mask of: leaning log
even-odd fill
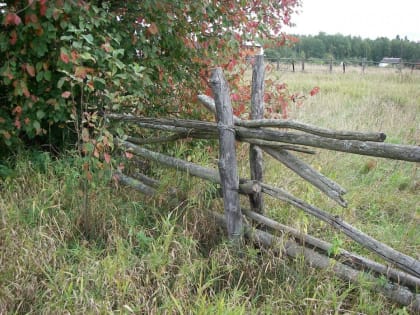
[[[360,283],[361,279],[368,281],[372,284],[371,289],[382,294],[391,300],[399,304],[406,306],[411,310],[415,312],[420,312],[420,294],[415,294],[405,287],[388,282],[383,284],[376,278],[370,274],[360,271],[354,269],[337,261],[308,248],[300,245],[292,240],[284,240],[269,233],[256,229],[252,229],[249,225],[244,225],[245,232],[245,236],[257,244],[263,247],[270,248],[280,254],[284,253],[288,256],[295,259],[303,256],[305,262],[312,267],[327,270],[332,270],[336,276],[346,281],[354,283]],[[225,220],[223,216],[210,210],[209,213],[220,225],[225,226]]]
[[[273,197],[283,201],[287,202],[325,222],[336,228],[352,239],[380,256],[384,259],[408,273],[420,279],[420,261],[419,261],[392,248],[376,240],[355,228],[337,216],[332,215],[299,199],[282,189],[261,183],[262,190]]]
[[[115,175],[120,182],[124,184],[132,187],[137,190],[146,195],[151,196],[155,195],[157,192],[154,188],[137,179],[128,176],[120,172],[116,172]]]
[[[175,158],[140,147],[125,140],[117,139],[117,144],[133,153],[142,157],[162,164],[175,169],[184,171],[189,174],[209,181],[214,183],[221,184],[220,176],[216,170],[198,165],[197,164],[185,161],[184,160]],[[253,181],[241,181],[239,185],[239,192],[246,195],[255,193],[261,191],[260,183]]]
[[[262,147],[264,151],[280,162],[313,185],[319,189],[329,197],[343,207],[347,207],[347,202],[341,196],[346,193],[345,189],[336,183],[317,171],[307,164],[290,153],[285,150],[279,149],[275,149],[268,147]]]
[[[414,277],[406,273],[371,260],[367,258],[347,251],[343,249],[339,249],[337,253],[334,255],[334,259],[338,260],[344,264],[348,265],[354,268],[368,272],[372,272],[378,276],[384,276],[397,284],[406,286],[414,290],[420,290],[420,278]],[[255,212],[246,209],[242,209],[242,213],[253,220],[268,227],[281,232],[289,234],[300,244],[306,247],[311,247],[317,251],[321,250],[324,254],[328,253],[333,245],[330,243],[314,237],[313,236],[304,234],[300,231],[271,219]]]
[[[215,99],[217,121],[217,125],[219,136],[219,159],[218,166],[223,194],[224,208],[229,239],[237,245],[240,245],[242,237],[242,217],[238,192],[239,188],[239,180],[237,166],[235,144],[235,133],[233,119],[233,112],[230,99],[230,93],[228,85],[221,68],[217,68],[212,71],[211,77],[209,82],[213,92]]]

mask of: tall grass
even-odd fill
[[[215,187],[181,173],[152,166],[151,172],[162,180],[161,195],[155,198],[145,198],[129,188],[116,186],[110,181],[95,181],[87,193],[83,188],[82,161],[71,152],[63,158],[54,159],[45,153],[31,154],[24,152],[13,161],[4,161],[12,170],[11,176],[1,182],[0,261],[0,314],[9,314],[330,314],[407,314],[407,310],[370,291],[371,283],[350,284],[337,279],[330,272],[312,269],[299,259],[293,261],[247,244],[241,257],[231,251],[222,231],[201,211],[207,208],[223,211],[221,201],[213,198]],[[419,202],[420,174],[417,164],[319,150],[316,156],[298,155],[348,189],[349,208],[342,209],[276,162],[266,157],[266,181],[286,188],[303,199],[341,216],[367,233],[404,252],[420,259],[420,206]],[[283,73],[277,77],[272,72],[274,79],[287,82],[292,91],[308,91],[315,86],[321,87],[321,93],[307,100],[304,105],[291,111],[292,118],[329,128],[380,131],[388,133],[388,141],[418,145],[420,140],[420,94],[418,77],[379,73],[315,74]],[[338,232],[286,205],[266,198],[266,207],[269,215],[285,223],[362,254],[370,255]],[[171,147],[172,154],[205,164],[215,164],[214,156],[208,156],[205,145],[197,144],[193,150],[183,142]],[[82,196],[89,193],[90,217],[86,220]],[[239,148],[238,157],[247,157],[245,146]],[[245,160],[240,170],[245,177],[248,171]],[[164,192],[175,185],[177,192],[169,195]]]

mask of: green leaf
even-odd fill
[[[71,35],[65,35],[67,36],[62,36],[61,35],[60,40],[65,41],[71,41],[74,37]]]
[[[73,43],[72,41],[72,46],[77,49],[82,49],[83,47],[83,43],[79,41],[74,41]]]
[[[57,88],[60,89],[62,88],[66,79],[66,77],[62,77],[58,80],[57,84]]]
[[[51,81],[52,75],[51,71],[45,71],[44,73],[44,77],[47,81]]]
[[[93,44],[94,43],[94,39],[92,35],[90,34],[86,34],[88,35],[82,35],[82,36],[89,44]]]
[[[42,118],[44,118],[46,114],[43,110],[38,110],[36,113],[37,118],[40,120],[42,120]]]
[[[96,62],[96,60],[91,54],[87,52],[82,52],[84,53],[80,54],[80,58],[84,60],[93,60],[91,61]]]
[[[41,128],[40,123],[37,121],[33,121],[33,127],[38,130],[39,129]]]
[[[44,72],[40,71],[39,71],[36,76],[36,81],[38,82],[42,81]]]

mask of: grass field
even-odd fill
[[[371,283],[350,284],[335,278],[329,270],[322,271],[308,267],[301,259],[291,260],[248,245],[240,257],[232,253],[224,235],[203,213],[202,209],[222,209],[221,201],[213,199],[214,187],[186,175],[152,165],[150,172],[162,180],[161,196],[147,199],[131,189],[104,182],[93,182],[89,191],[83,189],[81,159],[71,152],[61,159],[55,159],[46,153],[24,153],[7,162],[12,169],[11,175],[0,184],[0,314],[409,314],[408,310],[371,291]],[[300,157],[347,189],[348,208],[343,209],[286,169],[267,156],[265,181],[285,188],[297,196],[327,211],[338,215],[368,234],[420,260],[420,164],[318,150],[314,157],[299,153]],[[291,91],[301,91],[306,94],[315,86],[320,86],[320,93],[306,100],[302,107],[291,107],[290,118],[328,128],[386,132],[387,142],[420,145],[420,78],[418,74],[370,71],[363,75],[356,72],[342,73],[268,73],[272,79],[287,83]],[[335,230],[284,203],[271,200],[266,197],[267,214],[279,221],[329,241],[343,248],[380,260]],[[199,143],[191,150],[191,144],[178,143],[169,149],[176,156],[188,156],[195,162],[214,166],[214,157],[207,156],[207,144]],[[238,149],[242,176],[248,176],[247,146]],[[171,186],[178,187],[178,193],[169,196],[164,192]],[[90,200],[87,214],[83,200],[86,192]]]

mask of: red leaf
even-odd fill
[[[68,55],[64,52],[62,51],[60,54],[60,58],[63,62],[67,64],[69,61],[70,60]]]
[[[28,74],[32,77],[36,76],[35,75],[35,70],[34,66],[27,64],[26,65],[26,70]]]
[[[234,92],[231,96],[232,101],[234,101],[235,102],[240,100],[240,98],[239,94],[235,93]]]
[[[2,23],[6,26],[11,25],[18,25],[22,23],[21,19],[16,13],[12,13],[10,11],[6,16],[4,22]]]
[[[22,91],[25,97],[30,97],[31,95],[27,87],[28,86],[22,86]]]
[[[12,30],[10,37],[10,43],[11,45],[15,45],[17,41],[17,32],[14,30]]]
[[[15,127],[18,129],[22,128],[21,127],[21,123],[20,120],[16,119],[14,123]]]
[[[38,19],[36,15],[32,13],[33,14],[27,14],[25,17],[25,24],[32,23],[37,23],[38,21]]]
[[[109,153],[105,152],[104,153],[104,159],[107,164],[110,164],[111,162],[111,155]]]
[[[233,107],[233,112],[235,116],[239,116],[244,113],[246,108],[245,107],[244,103],[241,103],[238,107],[234,108]]]
[[[71,93],[70,91],[66,91],[62,93],[61,96],[66,99],[70,97]]]
[[[40,14],[41,16],[45,16],[47,9],[47,7],[46,2],[48,1],[41,0],[40,3]]]
[[[319,93],[320,89],[319,87],[314,87],[310,92],[310,96],[313,96]]]
[[[148,27],[147,32],[151,35],[156,35],[158,33],[158,29],[156,24],[154,22]]]
[[[18,105],[19,106],[17,106],[12,110],[12,114],[21,114],[22,112],[22,107]]]

